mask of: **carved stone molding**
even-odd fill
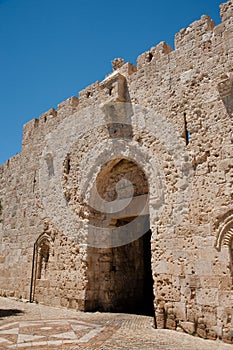
[[[233,214],[232,212],[220,223],[219,228],[219,230],[215,245],[215,247],[219,250],[221,250],[221,247],[224,246],[230,247],[231,242],[233,238]]]

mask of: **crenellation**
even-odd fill
[[[96,82],[90,85],[84,89],[79,92],[79,97],[81,103],[82,101],[83,100],[88,99],[94,97],[97,93],[98,95],[99,87],[99,81],[96,81]]]
[[[182,48],[191,52],[194,48],[201,47],[201,42],[206,41],[206,37],[207,38],[211,39],[213,30],[215,26],[215,24],[211,18],[209,16],[203,15],[200,20],[193,22],[189,27],[181,29],[181,31],[175,35],[175,49]]]
[[[137,57],[137,69],[140,70],[148,63],[148,58],[150,57],[152,60],[153,56],[149,51],[145,53],[143,53]]]
[[[23,135],[22,146],[22,150],[24,149],[24,145],[25,147],[32,136],[35,131],[35,130],[39,125],[39,119],[35,118],[25,124],[23,128]]]
[[[79,104],[79,100],[76,96],[72,96],[65,101],[61,102],[58,106],[57,110],[52,108],[45,112],[40,115],[39,118],[35,118],[24,125],[23,133],[22,150],[23,152],[28,142],[28,140],[32,139],[37,134],[43,132],[47,127],[51,127],[64,118],[74,113],[77,109]]]
[[[142,54],[137,57],[137,69],[142,69],[143,67],[151,62],[160,60],[162,61],[164,60],[164,56],[170,54],[168,53],[172,52],[172,48],[165,42],[161,42],[154,47],[153,47],[148,51]]]
[[[90,85],[78,93],[80,107],[83,108],[91,103],[92,103],[98,99],[99,89],[99,81],[96,81],[96,82]]]
[[[118,71],[119,73],[127,78],[128,78],[132,75],[137,71],[137,67],[136,67],[131,63],[127,62],[119,68],[118,67]],[[107,79],[107,76],[106,77]]]
[[[77,96],[72,96],[65,101],[59,104],[58,107],[57,111],[57,115],[59,118],[60,119],[66,118],[67,116],[71,115],[76,112],[79,106],[79,98],[75,97]]]
[[[57,116],[57,110],[56,110],[53,108],[50,109],[46,112],[42,114],[39,118],[40,123],[41,122],[45,122],[45,124],[48,120],[49,119],[53,118]]]
[[[152,54],[154,58],[154,59],[161,58],[165,55],[169,54],[172,50],[171,46],[166,43],[167,42],[163,42],[165,41],[161,42],[154,47],[151,48],[150,51]]]
[[[73,96],[67,99],[67,100],[63,102],[58,105],[58,112],[63,109],[66,108],[71,108],[72,110],[76,109],[79,103],[79,99],[75,96]],[[53,113],[50,114],[54,115]]]
[[[222,20],[222,22],[228,22],[228,20],[231,20],[232,22],[233,12],[233,2],[231,1],[227,1],[229,2],[226,2],[220,5],[220,16]]]

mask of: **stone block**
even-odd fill
[[[199,289],[196,291],[197,303],[200,305],[205,305],[214,306],[218,305],[219,301],[219,293],[218,289],[211,288],[213,289],[201,288],[203,289]]]
[[[177,326],[176,320],[172,318],[168,317],[166,320],[166,328],[172,330],[176,330]]]
[[[229,2],[226,2],[220,5],[220,15],[223,22],[226,21],[232,17],[233,17],[233,6],[232,1],[227,1]]]
[[[195,328],[195,324],[192,322],[188,322],[182,321],[184,322],[179,322],[179,325],[184,332],[192,335],[195,334],[196,329]]]

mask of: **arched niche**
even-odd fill
[[[51,258],[54,254],[53,247],[53,241],[50,236],[50,235],[46,233],[42,233],[37,239],[34,245],[33,253],[32,270],[31,283],[30,296],[30,300],[31,302],[35,300],[36,288],[42,283],[43,283],[45,287],[47,285],[43,282],[46,281],[49,277],[49,267],[51,262]]]

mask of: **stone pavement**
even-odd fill
[[[146,316],[124,314],[102,313],[85,313],[63,308],[56,308],[38,304],[32,304],[8,298],[4,298],[0,297],[0,349],[18,349],[22,350],[51,349],[66,349],[105,350],[109,349],[116,350],[127,349],[132,350],[136,349],[145,350],[232,350],[233,346],[217,341],[213,341],[205,340],[182,333],[166,330],[157,330],[152,327],[153,323],[153,318]]]

